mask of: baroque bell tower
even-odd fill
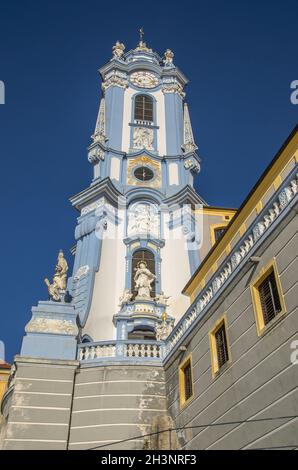
[[[174,64],[174,53],[168,49],[162,58],[146,45],[141,34],[139,45],[125,54],[125,45],[117,41],[113,48],[113,58],[99,70],[102,81],[102,94],[94,133],[88,151],[88,159],[93,167],[93,180],[90,187],[72,198],[71,202],[80,212],[76,234],[76,245],[74,269],[71,286],[71,294],[80,316],[82,338],[89,338],[93,341],[117,339],[154,339],[161,336],[161,323],[167,332],[188,306],[188,300],[181,295],[182,289],[199,262],[199,251],[189,245],[194,236],[194,222],[191,207],[204,203],[193,188],[194,175],[200,171],[200,160],[194,140],[184,89],[188,79]],[[191,208],[182,215],[182,207],[187,204]]]
[[[88,150],[88,160],[93,170],[92,180],[88,187],[72,197],[70,201],[79,213],[75,230],[74,263],[72,275],[67,279],[67,271],[62,252],[59,256],[52,284],[46,279],[50,300],[41,302],[32,309],[32,318],[27,326],[22,348],[22,356],[41,357],[73,358],[79,348],[79,359],[88,360],[90,356],[102,357],[101,343],[109,342],[118,354],[125,341],[134,346],[134,341],[152,341],[160,344],[168,335],[190,305],[189,298],[181,293],[185,285],[198,266],[204,254],[203,233],[200,215],[207,205],[193,187],[194,178],[200,169],[200,159],[193,135],[189,112],[184,91],[187,79],[174,63],[174,54],[169,48],[165,52],[163,58],[145,44],[142,30],[137,48],[126,52],[123,43],[117,41],[112,50],[112,58],[99,70],[102,84],[97,120]],[[68,333],[63,339],[64,327],[70,325]],[[41,341],[37,334],[42,333],[48,337]]]
[[[200,160],[194,138],[185,93],[186,77],[175,65],[173,52],[167,48],[163,58],[146,45],[142,34],[136,48],[125,53],[125,45],[117,41],[112,50],[112,58],[100,70],[102,85],[98,114],[91,143],[88,148],[88,160],[94,173],[88,187],[69,199],[78,212],[74,246],[71,250],[74,260],[72,274],[68,267],[66,252],[60,250],[52,279],[46,278],[49,298],[32,307],[32,316],[25,328],[20,355],[16,356],[9,383],[9,388],[2,405],[5,424],[4,449],[87,449],[97,445],[107,445],[130,436],[129,448],[145,448],[145,433],[162,425],[173,426],[167,407],[164,362],[183,333],[190,319],[195,320],[198,310],[192,308],[190,299],[181,292],[235,212],[228,209],[208,206],[193,187],[194,179],[200,168]],[[212,294],[209,288],[202,301],[202,309]]]

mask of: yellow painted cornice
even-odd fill
[[[229,223],[226,230],[223,235],[211,249],[185,287],[182,292],[194,299],[200,288],[200,284],[205,278],[209,271],[212,272],[212,268],[227,249],[229,244],[233,238],[241,228],[241,233],[243,232],[242,226],[254,210],[260,207],[260,202],[270,187],[276,187],[279,181],[282,181],[281,173],[292,159],[296,164],[298,160],[298,126],[296,126],[290,135],[250,192],[244,201],[236,214]]]

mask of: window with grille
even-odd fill
[[[214,229],[214,233],[215,241],[218,241],[222,236],[226,229],[226,227],[219,227]]]
[[[135,283],[134,278],[136,271],[138,265],[140,261],[144,261],[146,263],[146,267],[148,268],[151,273],[155,275],[155,259],[154,255],[151,251],[147,250],[138,250],[134,252],[134,253],[132,261],[131,282],[131,290],[133,294],[134,298],[137,294],[137,290],[135,288]],[[152,289],[150,293],[153,298],[155,297],[156,293],[155,281],[153,281],[151,285]]]
[[[184,405],[193,395],[193,387],[192,372],[192,368],[191,359],[189,358],[184,362],[180,368],[180,401],[181,405]]]
[[[281,312],[281,304],[280,300],[276,281],[274,271],[270,271],[272,272],[262,281],[258,287],[259,296],[260,298],[260,302],[264,320],[264,324],[267,325],[277,314]]]
[[[225,324],[223,323],[218,329],[215,333],[215,338],[217,354],[218,368],[220,368],[229,360],[229,356],[227,340],[226,333]]]
[[[142,121],[153,122],[153,101],[151,97],[147,95],[138,95],[135,100],[135,104],[134,117],[135,120]]]

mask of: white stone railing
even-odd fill
[[[163,355],[163,346],[157,342],[146,341],[142,342],[136,341],[116,341],[114,342],[82,343],[78,345],[78,360],[83,361],[93,361],[108,358],[116,360],[131,359],[148,359],[161,360]]]
[[[133,344],[127,344],[125,353],[126,357],[152,358],[161,358],[161,346],[155,343],[149,344],[140,343],[142,344],[134,343],[136,344],[131,343]]]
[[[116,344],[109,344],[83,343],[79,345],[78,354],[78,358],[80,361],[100,359],[102,358],[109,357],[111,358],[116,356]]]
[[[222,290],[231,276],[247,257],[260,239],[264,237],[271,226],[282,214],[297,194],[298,190],[298,181],[297,164],[295,169],[292,173],[286,180],[269,204],[264,209],[256,219],[230,254],[223,266],[218,269],[186,313],[181,319],[167,340],[165,347],[165,357],[172,351],[175,346],[186,333],[197,318],[203,315],[208,306],[216,295]]]
[[[298,176],[297,167],[283,184],[280,189],[258,216],[232,251],[224,263],[215,273],[188,310],[178,323],[166,341],[167,342],[129,340],[125,341],[121,340],[109,342],[87,343],[82,343],[78,345],[78,359],[83,362],[111,359],[115,361],[128,360],[161,361],[167,357],[179,342],[183,336],[187,334],[197,318],[202,317],[212,301],[226,285],[229,280],[234,273],[248,258],[256,245],[266,234],[272,225],[281,217],[285,210],[297,195],[298,189]]]

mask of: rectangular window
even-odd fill
[[[223,366],[229,359],[227,340],[226,336],[225,325],[223,322],[222,324],[215,333],[215,339],[216,343],[217,355],[218,364],[219,368]]]
[[[192,366],[191,357],[188,357],[179,368],[179,381],[180,401],[180,405],[183,406],[193,397],[193,385],[192,370]]]
[[[261,283],[258,288],[259,292],[261,305],[264,319],[264,325],[268,324],[281,310],[281,305],[278,292],[275,276],[273,270]]]
[[[219,227],[214,229],[214,233],[215,241],[218,241],[221,237],[225,231],[226,229],[226,227]]]
[[[209,333],[210,347],[211,355],[212,375],[216,376],[224,365],[230,361],[230,353],[228,341],[226,314],[217,320],[217,321],[212,329]]]
[[[213,245],[221,239],[225,232],[227,227],[227,222],[223,222],[219,224],[211,224],[210,227],[211,245]]]
[[[264,331],[266,326],[274,322],[275,318],[283,315],[286,311],[280,280],[278,274],[275,258],[267,267],[262,269],[258,276],[251,285],[251,290],[258,335],[260,335]]]

